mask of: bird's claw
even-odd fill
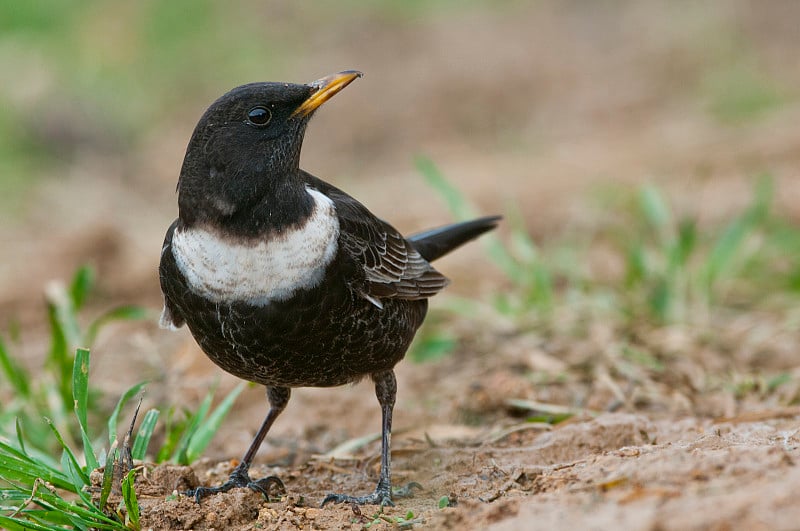
[[[376,491],[369,495],[363,496],[353,496],[342,494],[336,494],[332,493],[327,495],[321,503],[321,507],[324,507],[326,504],[331,503],[339,504],[344,503],[362,505],[376,505],[393,507],[395,505],[392,501],[389,493],[383,493],[376,490]]]
[[[329,503],[334,503],[339,504],[344,503],[362,505],[376,505],[394,507],[395,505],[392,500],[392,497],[400,498],[413,497],[414,489],[423,490],[423,487],[418,482],[411,482],[403,487],[391,488],[383,488],[379,486],[372,494],[364,496],[353,496],[342,494],[328,494],[323,500],[321,506],[322,507]]]
[[[255,481],[251,480],[247,471],[234,470],[226,482],[216,487],[206,487],[202,486],[186,491],[185,495],[194,497],[196,503],[200,504],[202,499],[210,495],[228,491],[235,488],[248,488],[263,495],[269,501],[269,497],[270,487],[277,487],[278,492],[285,493],[286,489],[281,479],[276,476],[271,476],[259,479]]]

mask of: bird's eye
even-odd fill
[[[270,122],[272,114],[270,110],[262,106],[258,106],[248,111],[247,116],[247,122],[253,125],[261,127],[266,125]]]

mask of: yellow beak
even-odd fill
[[[313,88],[318,89],[309,97],[292,113],[291,117],[304,117],[311,113],[339,92],[354,80],[363,76],[363,73],[355,70],[348,70],[324,77],[309,84]]]

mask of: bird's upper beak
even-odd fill
[[[292,113],[292,117],[303,117],[307,116],[357,78],[362,77],[364,73],[354,70],[344,71],[324,77],[309,84],[312,89],[317,89]]]

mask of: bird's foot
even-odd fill
[[[281,479],[276,476],[271,476],[252,481],[246,468],[241,470],[238,466],[231,474],[228,481],[216,487],[207,487],[201,486],[190,490],[185,493],[188,496],[193,496],[198,504],[207,496],[228,491],[235,488],[247,488],[260,493],[268,500],[271,486],[277,488],[279,493],[285,493],[286,489]]]
[[[394,506],[392,498],[396,498],[413,497],[414,489],[423,490],[422,486],[416,482],[410,482],[405,487],[390,488],[379,485],[373,493],[365,496],[353,496],[342,494],[328,494],[324,499],[321,505],[323,507],[329,503],[334,503],[338,504],[343,503],[362,505],[367,505]]]

